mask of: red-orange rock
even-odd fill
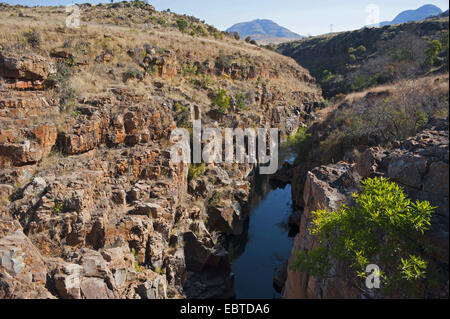
[[[55,125],[46,123],[47,124],[40,125],[33,129],[32,133],[37,140],[38,140],[43,149],[44,156],[50,152],[52,148],[55,144],[57,139],[57,130]]]

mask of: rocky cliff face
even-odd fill
[[[304,206],[304,210],[300,217],[300,233],[295,237],[290,262],[294,258],[295,252],[308,250],[318,245],[314,238],[307,230],[311,222],[311,212],[320,209],[335,210],[341,205],[351,202],[351,193],[357,191],[362,178],[381,176],[387,177],[401,185],[412,199],[427,200],[434,206],[438,207],[432,221],[432,228],[425,234],[433,244],[433,250],[428,254],[427,259],[430,265],[439,275],[440,288],[436,289],[431,288],[425,293],[430,298],[448,297],[448,244],[449,240],[448,225],[449,220],[448,209],[448,158],[449,154],[448,119],[435,121],[427,129],[415,136],[400,143],[393,149],[386,149],[382,147],[373,147],[368,149],[352,164],[341,162],[315,168],[306,173],[306,180],[302,194]],[[283,293],[284,298],[359,298],[382,297],[364,289],[338,262],[334,262],[333,266],[327,279],[314,278],[299,272],[295,272],[288,268],[288,272]]]
[[[279,127],[283,138],[294,132],[321,103],[322,99],[312,77],[294,62],[277,54],[227,38],[220,40],[209,34],[196,37],[155,24],[151,35],[147,33],[148,22],[162,17],[171,22],[177,15],[157,13],[151,8],[130,8],[146,23],[134,25],[135,29],[106,27],[100,31],[90,20],[101,23],[101,13],[129,9],[113,5],[106,10],[105,5],[81,7],[87,26],[79,30],[62,28],[66,11],[43,8],[38,12],[31,8],[2,5],[2,23],[21,36],[26,31],[20,20],[43,14],[52,15],[56,23],[34,31],[40,41],[15,43],[11,38],[0,38],[0,298],[184,298],[233,297],[234,289],[228,254],[220,244],[218,232],[238,236],[247,217],[246,208],[253,165],[209,164],[200,176],[188,177],[189,165],[175,165],[170,158],[170,132],[178,126],[185,127],[192,120],[201,118],[203,124],[218,127]],[[223,87],[230,97],[230,109],[219,113],[211,106],[214,93]],[[11,12],[18,9],[25,13],[17,19]],[[192,28],[202,23],[189,18]],[[242,95],[245,105],[237,103]],[[136,31],[139,36],[130,41]]]

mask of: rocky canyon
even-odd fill
[[[241,256],[252,230],[252,214],[265,199],[286,201],[286,196],[270,197],[269,181],[280,183],[289,198],[289,219],[281,220],[282,236],[288,237],[288,222],[295,231],[285,250],[291,253],[277,261],[284,265],[275,275],[275,285],[282,298],[386,298],[384,291],[368,291],[343,262],[332,260],[332,268],[324,279],[290,267],[297,253],[307,252],[320,244],[309,230],[316,210],[336,210],[344,204],[352,205],[352,194],[361,191],[361,182],[368,178],[386,177],[401,186],[412,200],[429,201],[436,209],[429,229],[424,235],[433,246],[423,254],[439,285],[420,291],[425,298],[448,298],[448,109],[448,66],[430,68],[423,74],[405,77],[352,91],[332,90],[333,82],[327,82],[326,99],[320,86],[324,81],[319,72],[302,66],[322,65],[317,56],[325,51],[342,59],[347,44],[321,43],[306,53],[248,43],[190,16],[157,10],[145,1],[133,1],[80,6],[80,26],[74,29],[66,24],[67,13],[64,7],[34,7],[0,4],[0,299],[228,299],[237,297],[236,256]],[[260,182],[257,172],[258,166],[247,159],[244,163],[176,163],[171,159],[172,131],[182,127],[192,134],[194,120],[200,120],[203,127],[241,129],[278,128],[281,146],[289,150],[289,160],[281,162],[277,173]],[[393,119],[395,136],[381,136],[392,128],[359,132],[371,126],[355,115],[390,112],[390,104],[418,106],[413,125],[403,118],[413,111],[402,109],[401,120]],[[444,33],[441,21],[418,29],[430,35]],[[285,203],[273,203],[266,209],[274,213]],[[356,72],[356,65],[346,65],[346,72]],[[272,233],[263,222],[258,231]],[[367,57],[359,57],[362,66]],[[364,123],[355,128],[351,123]]]

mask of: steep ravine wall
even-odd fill
[[[436,120],[425,130],[417,135],[402,142],[394,149],[385,149],[381,147],[373,147],[366,150],[355,163],[351,164],[344,162],[317,167],[307,172],[305,177],[294,175],[293,185],[296,178],[306,179],[302,193],[295,195],[303,197],[304,209],[300,218],[299,233],[296,235],[289,264],[291,263],[297,251],[306,251],[318,245],[315,239],[307,230],[311,222],[311,212],[320,209],[334,210],[341,205],[351,201],[351,193],[357,191],[361,180],[366,177],[383,176],[387,177],[401,185],[412,199],[427,200],[434,206],[438,207],[432,219],[432,227],[426,234],[433,244],[434,248],[426,257],[431,267],[438,271],[440,280],[440,287],[436,289],[431,288],[425,292],[426,297],[433,298],[448,298],[448,264],[449,236],[448,189],[449,185],[448,174],[449,156],[448,119]],[[326,279],[317,278],[289,269],[283,292],[283,298],[379,298],[384,296],[366,290],[338,262],[334,261],[332,269]]]
[[[250,175],[254,165],[209,164],[200,175],[189,179],[189,165],[172,163],[170,156],[170,132],[179,125],[201,117],[204,126],[225,127],[278,127],[283,138],[294,133],[322,103],[321,94],[310,75],[293,61],[269,51],[256,50],[257,58],[244,60],[241,44],[218,43],[235,54],[226,55],[231,64],[225,67],[218,62],[219,56],[206,57],[206,52],[171,50],[163,50],[155,45],[133,43],[130,49],[114,42],[129,36],[115,29],[110,34],[102,35],[116,50],[86,56],[70,70],[73,77],[96,77],[100,73],[106,89],[73,98],[77,109],[63,110],[57,89],[61,83],[55,83],[57,66],[73,58],[76,53],[68,49],[62,50],[57,43],[45,43],[53,53],[17,52],[3,42],[0,51],[0,298],[220,298],[233,298],[234,290],[228,252],[218,243],[217,232],[239,236],[246,217],[246,205],[250,189]],[[118,75],[114,59],[137,60],[146,67],[157,65],[159,72],[145,75],[143,79],[124,81]],[[239,109],[234,101],[225,114],[210,109],[215,90],[223,86],[230,95],[244,90],[247,109]],[[198,65],[198,79],[210,78],[217,87],[204,89],[195,81],[189,81],[182,70],[187,65]],[[45,30],[51,39],[70,31],[49,28]],[[177,37],[202,45],[207,42],[179,33]],[[95,34],[85,39],[97,39]],[[153,44],[155,39],[144,38]],[[89,73],[96,67],[97,74]]]

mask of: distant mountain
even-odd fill
[[[297,40],[305,37],[289,30],[268,19],[258,19],[253,21],[248,22],[244,22],[236,24],[226,30],[228,32],[238,32],[241,38],[245,38],[249,36],[254,40],[261,44],[275,43],[276,44],[287,41],[292,40]]]
[[[438,7],[434,5],[428,4],[414,10],[408,10],[404,11],[399,14],[391,21],[385,21],[380,23],[381,26],[399,24],[409,22],[417,21],[421,21],[431,16],[435,16],[441,14],[442,10]]]
[[[440,18],[449,17],[449,9],[446,10],[446,11],[442,13],[437,16],[434,16]]]

